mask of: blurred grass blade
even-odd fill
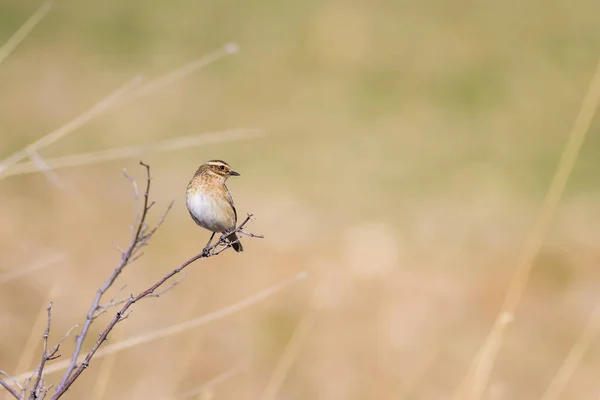
[[[234,43],[228,43],[222,47],[200,58],[182,66],[172,71],[151,80],[138,88],[122,99],[121,103],[132,101],[138,98],[149,94],[189,75],[196,71],[205,67],[228,55],[237,53],[239,47]]]
[[[0,49],[0,65],[27,36],[52,8],[52,2],[48,1],[43,3],[41,7],[16,31]]]
[[[512,320],[516,309],[525,291],[535,259],[542,246],[559,203],[563,195],[569,178],[594,117],[597,108],[600,101],[600,62],[598,62],[595,72],[572,129],[553,178],[542,205],[540,213],[517,261],[517,267],[509,286],[500,312],[489,334],[474,360],[468,373],[456,394],[455,398],[478,400],[482,397],[485,390],[504,336],[505,329]]]
[[[220,319],[242,310],[260,302],[274,295],[298,281],[306,277],[306,272],[301,272],[262,291],[224,308],[191,320],[160,330],[141,335],[101,348],[96,353],[93,360],[97,360],[101,357],[119,352],[129,348],[178,334],[193,328],[201,326]],[[55,372],[63,370],[68,367],[70,360],[66,360],[50,365],[45,369],[45,375]],[[32,374],[32,370],[18,375],[13,378],[21,383]],[[78,364],[84,360],[86,354],[82,354],[77,360]]]
[[[202,343],[195,336],[188,335],[179,342],[181,347],[187,350],[178,357],[178,362],[171,370],[171,375],[174,379],[169,379],[170,390],[164,393],[177,393],[182,386],[183,388],[187,381],[188,373],[193,367],[197,360],[202,357],[200,348]],[[182,319],[191,319],[199,313],[200,307],[204,299],[204,297],[201,291],[196,291],[194,294],[188,297],[186,303],[181,307],[179,312]]]
[[[277,395],[282,386],[285,379],[299,352],[302,343],[315,322],[316,315],[316,311],[311,309],[303,317],[290,339],[277,363],[264,392],[261,397],[261,400],[273,400],[277,398]]]
[[[109,385],[110,380],[115,363],[118,354],[115,353],[109,356],[102,360],[99,371],[95,378],[93,386],[90,391],[90,400],[101,400],[105,398],[105,394]],[[113,338],[119,335],[118,331],[112,334]]]
[[[256,129],[237,129],[233,130],[221,131],[188,136],[162,141],[147,145],[124,147],[92,152],[77,154],[45,160],[47,168],[52,170],[62,168],[73,167],[130,158],[145,154],[172,151],[195,147],[210,144],[228,142],[247,139],[260,136],[265,134],[264,130]],[[33,161],[16,165],[4,174],[5,177],[40,172],[38,167]]]
[[[321,307],[320,299],[328,290],[325,284],[321,283],[314,289],[309,309],[305,314],[296,328],[293,333],[281,356],[278,360],[260,400],[272,400],[276,399],[278,393],[281,388],[284,381],[299,352],[301,346],[305,338],[314,324],[318,311]]]
[[[12,270],[0,275],[0,286],[13,280],[17,279],[30,273],[47,267],[59,262],[66,258],[66,253],[58,253],[42,259],[30,265],[24,267],[20,267],[14,268]]]
[[[575,344],[574,344],[561,367],[547,389],[541,400],[558,400],[562,394],[567,384],[586,353],[595,337],[600,333],[600,306],[597,306],[589,320],[584,330]]]
[[[34,151],[30,151],[29,157],[31,161],[35,164],[41,173],[44,174],[50,183],[59,189],[68,193],[72,195],[79,196],[78,192],[60,178],[60,176],[48,166],[46,162],[38,153]]]
[[[3,173],[8,168],[25,158],[30,151],[38,151],[77,129],[86,123],[109,107],[117,103],[122,104],[127,101],[131,101],[155,91],[189,75],[195,71],[213,63],[218,60],[227,55],[237,53],[239,47],[234,43],[228,43],[219,49],[201,58],[168,73],[154,79],[141,86],[142,79],[138,76],[114,92],[91,109],[54,131],[29,145],[22,151],[15,153],[4,161],[0,162],[0,179],[10,175]]]
[[[416,364],[414,368],[408,376],[403,380],[401,389],[395,399],[398,400],[406,400],[416,398],[415,392],[419,385],[424,381],[424,377],[429,373],[441,352],[441,347],[439,343],[432,343],[424,348],[423,356]]]
[[[236,365],[223,373],[202,384],[202,385],[180,395],[176,398],[183,400],[191,398],[196,396],[200,396],[204,393],[209,393],[206,397],[210,399],[210,393],[213,388],[222,383],[246,369],[249,363],[247,362],[241,362]]]
[[[3,172],[8,168],[12,166],[21,160],[29,156],[30,152],[37,152],[76,130],[91,120],[96,116],[108,108],[120,99],[123,95],[139,85],[143,79],[136,77],[125,84],[88,110],[66,124],[37,140],[27,146],[21,151],[15,153],[0,163],[0,179],[6,176]]]

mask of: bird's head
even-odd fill
[[[197,175],[201,174],[214,177],[218,177],[224,181],[231,176],[240,176],[240,174],[232,169],[227,163],[221,160],[211,160],[204,163],[198,170]]]

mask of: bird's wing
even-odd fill
[[[227,193],[227,198],[229,202],[232,207],[234,214],[234,228],[236,227],[237,223],[237,212],[234,204],[233,199],[227,187],[228,186],[225,186]]]

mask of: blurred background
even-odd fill
[[[107,345],[133,338],[136,344],[94,361],[65,397],[69,399],[449,399],[457,391],[496,317],[598,61],[600,3],[591,0],[477,1],[173,1],[168,2],[59,0],[0,65],[0,162],[87,111],[139,75],[142,86],[127,85],[120,99],[34,155],[36,166],[27,158],[0,175],[0,368],[17,376],[37,366],[48,300],[54,301],[51,343],[57,341],[72,325],[82,322],[96,291],[120,261],[115,245],[127,246],[135,203],[123,167],[142,185],[145,177],[140,158],[152,166],[154,207],[149,221],[155,222],[172,199],[174,208],[142,257],[129,267],[108,297],[127,284],[121,295],[138,292],[201,250],[210,235],[191,221],[184,203],[185,187],[203,160],[224,159],[243,176],[228,181],[239,215],[256,214],[248,230],[265,236],[264,240],[244,238],[244,254],[226,253],[190,266],[186,279],[166,295],[136,304],[130,317],[116,327]],[[507,332],[483,399],[536,399],[542,396],[600,302],[600,118],[595,119],[534,268],[524,297]],[[593,342],[565,388],[564,399],[597,399],[599,394],[600,343]],[[207,324],[142,342],[138,338],[228,307],[285,280],[289,285],[262,301]],[[38,1],[2,0],[0,7],[0,44],[4,44],[43,4]],[[83,350],[89,349],[111,314],[95,323]],[[35,170],[62,160],[66,167],[44,172]],[[61,350],[64,359],[71,352],[74,339],[68,339]],[[123,157],[98,158],[124,147]],[[47,374],[46,382],[57,384],[61,373]],[[151,146],[152,152],[137,153],[139,146]],[[305,270],[307,279],[288,281]],[[190,144],[172,145],[185,136]]]

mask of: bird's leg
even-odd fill
[[[204,252],[208,252],[209,249],[212,241],[214,237],[216,232],[213,232],[209,240],[204,249]]]

